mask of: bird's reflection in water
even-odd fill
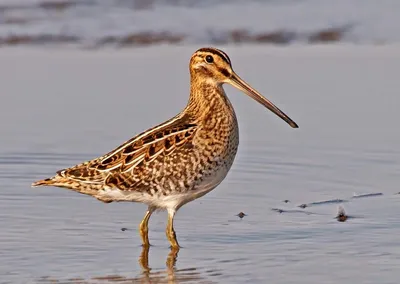
[[[208,278],[222,275],[215,270],[211,270],[194,268],[177,269],[176,266],[179,249],[171,249],[166,260],[166,270],[162,270],[152,271],[152,269],[149,265],[149,255],[150,247],[143,247],[138,261],[142,271],[138,277],[128,277],[120,275],[110,275],[94,277],[90,279],[76,278],[65,280],[58,280],[52,277],[43,277],[37,282],[42,284],[46,283],[90,284],[121,283],[125,284],[142,283],[168,283],[168,284],[193,282],[198,283],[215,283]]]
[[[160,271],[151,273],[151,268],[149,267],[149,263],[148,259],[149,257],[149,252],[150,246],[143,246],[141,254],[139,258],[139,263],[142,269],[142,276],[143,280],[152,281],[156,280],[161,280],[160,277],[165,278],[164,272],[167,273],[166,277],[169,283],[175,283],[176,278],[175,271],[175,265],[177,260],[179,249],[171,248],[171,249],[167,257],[166,264],[166,272]],[[195,280],[194,278],[190,280]],[[197,269],[193,269],[194,271]]]

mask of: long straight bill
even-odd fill
[[[298,125],[289,117],[277,107],[270,101],[264,97],[249,85],[243,80],[235,73],[233,72],[229,82],[232,85],[242,91],[255,100],[267,108],[278,116],[285,121],[292,127],[294,128],[298,128]]]

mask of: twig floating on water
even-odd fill
[[[317,214],[315,213],[314,213],[302,210],[286,210],[278,208],[273,208],[270,210],[277,212],[281,214],[284,213],[300,213],[309,215],[313,214]]]
[[[302,204],[297,207],[304,208],[317,205],[332,204],[348,202],[348,200],[338,199],[334,199],[330,200],[314,202],[306,204]]]
[[[368,193],[366,194],[354,194],[352,198],[354,199],[358,198],[371,197],[380,196],[384,194],[382,193]]]

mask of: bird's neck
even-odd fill
[[[222,84],[217,84],[212,80],[196,80],[196,78],[192,78],[191,82],[191,86],[190,95],[189,101],[185,110],[193,115],[199,119],[204,121],[207,117],[214,116],[219,116],[222,114],[226,116],[231,116],[235,117],[235,113],[231,104],[223,89]]]

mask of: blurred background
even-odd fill
[[[400,40],[400,32],[398,16],[400,9],[400,1],[392,0],[265,0],[205,0],[201,1],[193,0],[0,0],[0,44],[4,46],[27,45],[72,45],[84,48],[100,48],[105,46],[126,47],[161,44],[197,44],[258,43],[284,45],[296,43],[304,43],[309,44],[325,42],[339,42],[383,44]]]
[[[400,134],[399,130],[400,82],[400,0],[94,0],[0,0],[0,283],[169,283],[376,284],[398,284],[400,261]],[[293,129],[273,114],[231,86],[224,88],[237,114],[240,132],[240,147],[234,164],[226,179],[212,192],[180,208],[174,222],[179,242],[183,247],[178,256],[171,255],[165,235],[166,213],[153,214],[150,221],[150,251],[143,250],[137,228],[147,207],[143,204],[123,203],[104,204],[91,197],[55,187],[30,188],[33,181],[52,176],[58,170],[101,156],[135,135],[176,115],[187,104],[190,81],[188,67],[189,58],[195,50],[208,44],[226,51],[239,75],[289,115],[301,128]],[[338,206],[343,207],[348,217],[346,222],[337,222]],[[241,220],[237,215],[241,212],[247,214]]]

